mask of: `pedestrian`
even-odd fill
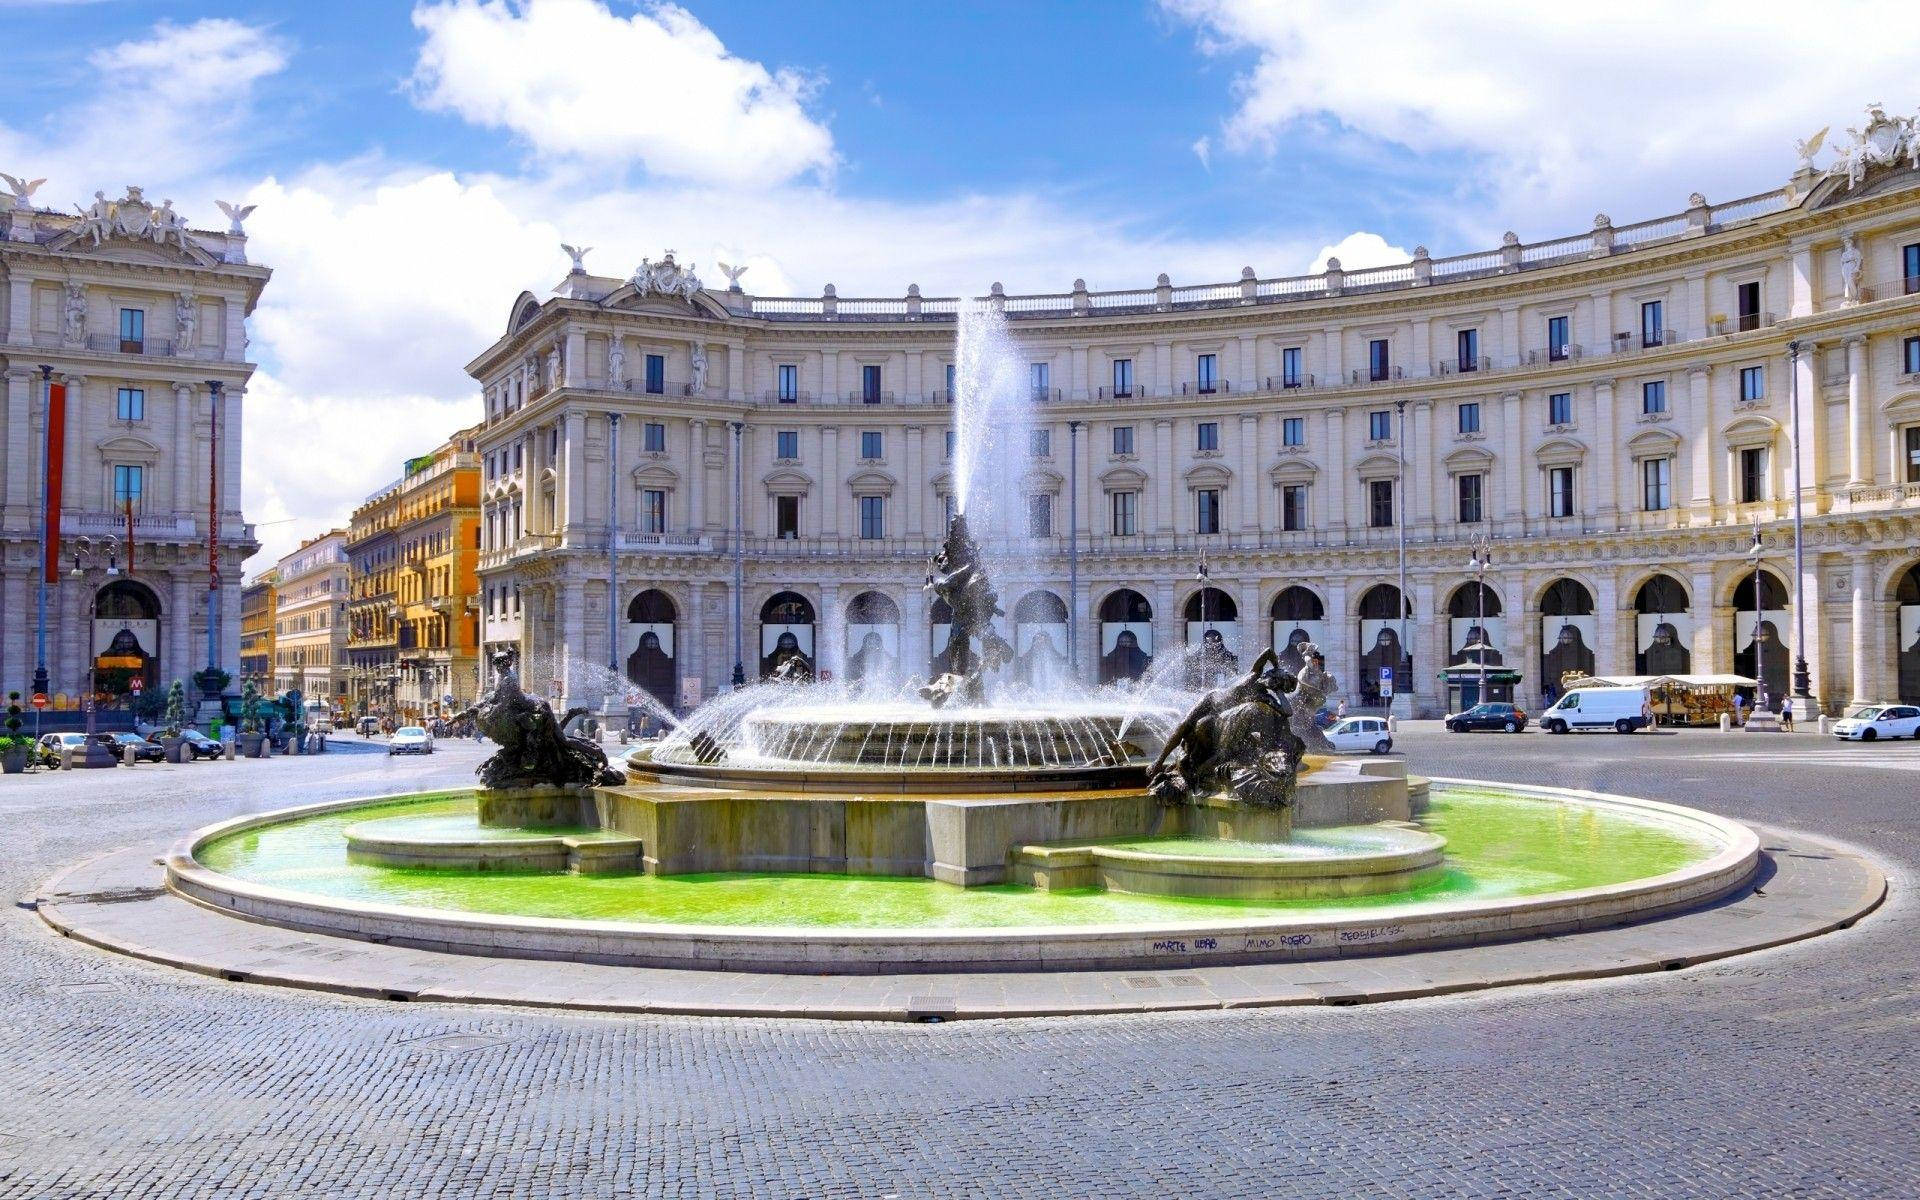
[[[1336,720],[1343,719],[1347,716],[1348,706],[1344,698],[1339,701],[1336,711]]]
[[[1733,725],[1742,726],[1745,722],[1744,712],[1746,703],[1745,696],[1737,692],[1733,696]]]
[[[1780,703],[1779,713],[1782,731],[1787,732],[1792,732],[1794,727],[1794,712],[1789,698],[1783,697]]]

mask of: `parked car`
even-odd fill
[[[1550,733],[1562,734],[1577,730],[1610,729],[1617,733],[1627,734],[1654,724],[1650,693],[1645,687],[1583,687],[1570,690],[1540,716],[1540,727]]]
[[[102,743],[116,758],[123,761],[126,748],[130,746],[134,748],[136,761],[163,762],[165,757],[163,748],[133,732],[119,732],[98,735]]]
[[[1342,719],[1326,732],[1327,739],[1337,751],[1387,754],[1392,748],[1392,739],[1386,719],[1382,717],[1356,716]]]
[[[403,753],[420,753],[431,754],[433,750],[433,741],[431,736],[422,726],[405,726],[396,730],[389,740],[388,755]]]
[[[82,732],[59,732],[43,734],[38,742],[44,756],[51,756],[51,765],[64,767],[68,753],[83,753],[86,742],[86,734]]]
[[[1478,730],[1495,730],[1510,733],[1524,731],[1528,722],[1528,714],[1509,703],[1489,703],[1475,705],[1458,714],[1450,714],[1444,719],[1447,730],[1457,733]]]
[[[368,716],[360,718],[356,725],[356,732],[363,737],[372,737],[378,732],[379,726],[378,718]]]
[[[1836,721],[1830,729],[1833,735],[1844,740],[1870,741],[1903,737],[1920,738],[1920,708],[1912,705],[1868,705]]]
[[[219,758],[223,752],[220,742],[207,736],[195,729],[185,728],[181,732],[183,754],[195,758]],[[150,734],[148,740],[160,746],[168,735],[165,730],[157,730]]]

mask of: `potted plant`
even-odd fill
[[[229,673],[217,667],[208,667],[196,673],[193,678],[196,684],[200,687],[203,697],[207,699],[219,699],[233,679]]]
[[[263,748],[265,740],[260,717],[260,696],[254,679],[248,676],[243,685],[241,699],[241,718],[239,738],[242,755],[254,758],[263,757]]]
[[[186,704],[184,683],[177,679],[170,686],[165,699],[165,733],[161,741],[167,762],[177,764],[184,762],[183,749],[185,742],[181,735],[186,719]]]
[[[33,745],[32,738],[21,733],[23,722],[23,710],[20,704],[21,694],[18,690],[7,693],[9,702],[5,724],[6,733],[0,736],[0,769],[6,774],[18,774],[25,770]]]

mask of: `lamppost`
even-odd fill
[[[1469,566],[1475,577],[1478,608],[1477,629],[1479,637],[1477,643],[1467,649],[1474,652],[1479,665],[1476,703],[1488,703],[1487,687],[1486,654],[1491,649],[1485,626],[1485,606],[1486,590],[1483,577],[1492,564],[1491,537],[1483,533],[1474,540]]]
[[[1394,694],[1390,707],[1399,705],[1402,692],[1398,685],[1401,663],[1411,663],[1411,648],[1407,635],[1406,614],[1410,604],[1407,593],[1406,538],[1405,532],[1407,512],[1405,490],[1406,464],[1405,399],[1396,399],[1395,443],[1398,472],[1393,494],[1394,522],[1397,531],[1398,585],[1397,611],[1399,634],[1398,660],[1390,666],[1395,681]],[[1407,716],[1413,716],[1412,696],[1407,697]]]
[[[742,444],[744,422],[739,420],[729,422],[733,437],[734,494],[733,563],[733,624],[734,662],[732,684],[736,688],[745,686],[743,651],[744,632],[742,591],[744,584],[743,539],[744,520]]]
[[[1069,518],[1069,551],[1068,650],[1069,670],[1078,680],[1078,635],[1078,519],[1077,515],[1078,477],[1077,461],[1079,433],[1085,422],[1071,419],[1068,423],[1070,436],[1069,477],[1068,482]]]
[[[608,519],[609,640],[607,662],[610,675],[617,680],[621,672],[618,652],[619,614],[617,600],[619,593],[618,545],[619,529],[619,435],[621,415],[612,411],[608,415],[609,428]]]
[[[1205,686],[1213,686],[1209,677],[1211,664],[1205,661],[1206,634],[1209,624],[1209,611],[1210,569],[1206,556],[1206,546],[1202,544],[1194,578],[1199,584],[1198,598],[1200,603],[1201,639],[1201,658],[1200,673],[1202,678],[1206,680]]]
[[[84,758],[78,765],[90,768],[105,768],[117,765],[116,758],[97,742],[98,685],[96,677],[98,653],[93,641],[97,620],[98,589],[94,589],[89,600],[89,617],[86,710],[86,741]],[[117,540],[109,536],[96,541],[86,537],[76,539],[70,578],[84,581],[89,571],[99,569],[99,559],[104,556],[107,562],[103,572],[108,578],[120,575],[117,563]]]
[[[1756,694],[1756,710],[1770,711],[1768,704],[1769,700],[1764,671],[1764,645],[1760,635],[1763,610],[1763,601],[1760,570],[1763,546],[1759,522],[1754,520],[1748,557],[1752,565],[1752,580],[1755,620],[1752,635],[1755,652],[1754,669],[1757,687]]]
[[[221,467],[219,441],[220,416],[223,382],[219,380],[207,380],[210,393],[210,433],[209,522],[208,673],[218,670],[218,651],[221,605],[219,563],[219,502],[218,485]]]
[[[43,395],[40,477],[42,484],[42,500],[40,508],[43,547],[52,545],[55,531],[46,527],[48,517],[52,510],[51,477],[51,442],[50,431],[52,411],[51,381],[52,365],[41,364]],[[45,561],[43,548],[43,561],[38,565],[36,637],[36,667],[32,689],[35,694],[44,694],[51,690],[46,651],[48,574],[53,567]],[[36,706],[36,732],[38,728],[38,710]]]
[[[1804,572],[1802,513],[1803,478],[1801,460],[1798,370],[1801,343],[1795,339],[1789,343],[1790,369],[1790,412],[1791,450],[1794,480],[1792,513],[1794,546],[1794,573],[1792,601],[1795,624],[1794,666],[1792,687],[1795,716],[1811,721],[1814,717],[1808,665],[1805,656],[1806,638],[1803,588]],[[1756,605],[1760,601],[1756,586]]]

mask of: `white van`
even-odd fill
[[[1540,716],[1540,728],[1550,733],[1565,733],[1577,730],[1610,729],[1617,733],[1626,734],[1653,724],[1650,694],[1645,687],[1583,687],[1570,690]]]

